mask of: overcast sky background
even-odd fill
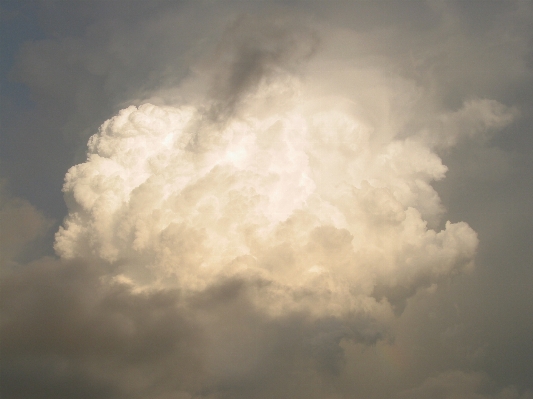
[[[418,398],[533,399],[533,3],[528,0],[490,1],[37,1],[1,1],[0,214],[1,247],[1,391],[4,398]],[[309,243],[296,250],[296,232],[258,244],[274,269],[259,280],[230,272],[198,277],[196,269],[209,254],[178,228],[145,232],[154,249],[132,256],[138,241],[120,247],[118,228],[104,224],[95,205],[85,205],[82,191],[98,161],[71,172],[67,207],[62,189],[68,169],[87,160],[87,142],[103,123],[128,107],[151,103],[168,111],[140,107],[132,130],[167,163],[160,139],[144,135],[149,126],[176,126],[181,110],[191,106],[194,152],[208,158],[220,132],[248,118],[282,114],[298,94],[313,113],[332,108],[360,122],[369,133],[361,163],[377,168],[361,172],[371,186],[353,184],[377,206],[354,194],[371,242],[386,251],[411,232],[379,233],[393,220],[367,221],[415,208],[431,229],[449,231],[450,248],[418,247],[411,257],[422,260],[420,271],[402,272],[411,262],[399,258],[389,269],[361,249],[347,269],[367,261],[368,274],[356,278],[346,269],[331,272],[341,280],[362,282],[357,295],[366,305],[349,305],[346,296],[302,305],[271,288],[278,283],[290,293],[301,281],[274,268],[287,260],[275,252],[293,244],[291,255],[304,263],[314,255],[313,238],[326,248],[316,256],[325,268],[341,261],[325,247],[338,248],[346,232],[357,237],[356,230],[336,228],[325,222],[310,233]],[[329,181],[344,173],[344,160],[356,163],[357,151],[347,156],[340,148],[327,152],[313,142],[308,154],[316,185],[326,199]],[[206,284],[190,294],[183,283],[139,289],[146,273],[157,273],[176,266],[177,281],[198,278]],[[130,134],[118,122],[99,136],[101,157],[107,144],[127,157],[120,134]],[[125,218],[136,223],[161,205],[153,198],[143,199],[139,211],[121,208]],[[223,172],[195,187],[225,199],[226,192],[215,182],[232,180]],[[285,147],[276,147],[271,159],[297,171],[300,166],[284,156]],[[155,194],[173,190],[170,181],[152,183]],[[181,164],[170,162],[160,167],[170,176]],[[305,187],[285,194],[291,198],[308,194]],[[168,213],[178,221],[181,211],[178,203]],[[333,110],[324,123],[335,131]],[[444,179],[439,179],[440,158],[447,169]],[[308,285],[312,298],[319,298],[318,287]],[[68,215],[71,224],[56,234]],[[477,233],[477,250],[470,230],[461,221]],[[468,266],[475,250],[474,269]],[[341,194],[330,203],[341,204]]]

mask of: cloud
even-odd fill
[[[155,328],[152,333],[175,338],[135,338],[141,352],[150,339],[160,340],[162,347],[189,347],[189,354],[154,353],[158,369],[169,360],[184,357],[196,368],[189,374],[173,367],[169,373],[191,382],[174,387],[159,370],[160,391],[212,397],[243,397],[263,390],[266,396],[291,393],[293,397],[319,397],[335,390],[323,380],[343,373],[345,359],[342,341],[370,344],[389,336],[393,319],[417,291],[471,269],[477,246],[477,234],[464,222],[444,224],[442,229],[428,228],[427,220],[440,220],[443,209],[431,183],[444,177],[446,168],[422,134],[402,135],[399,128],[409,119],[409,108],[402,114],[390,114],[369,91],[351,100],[324,95],[293,70],[309,52],[307,39],[302,40],[304,49],[292,54],[290,35],[283,30],[273,49],[248,39],[229,50],[228,63],[194,78],[217,82],[200,97],[188,104],[159,106],[148,103],[123,109],[101,126],[88,142],[87,161],[71,168],[65,178],[64,192],[69,214],[56,236],[55,249],[64,262],[85,262],[101,266],[100,301],[112,309],[114,299],[105,299],[120,288],[126,302],[150,304],[153,298],[168,298],[169,316],[190,333],[181,344],[171,324]],[[121,357],[108,379],[98,375],[83,360],[83,375],[124,392],[129,390],[122,381],[151,364],[147,358],[133,368]],[[384,86],[377,96],[391,102],[405,88],[416,97],[416,86],[399,78],[392,86],[377,73],[372,80]],[[236,73],[243,48],[263,54],[250,68],[251,75]],[[294,386],[286,378],[297,370],[308,370],[309,390]],[[220,111],[225,120],[214,118],[206,111],[227,100],[232,109]],[[139,330],[129,318],[141,311],[135,308],[130,316],[112,316]],[[164,309],[150,307],[143,315],[166,314]],[[156,394],[146,379],[137,382],[152,395]],[[364,117],[360,107],[372,107],[373,118]],[[364,79],[364,71],[349,72],[355,80]],[[126,341],[107,335],[102,341]],[[472,114],[473,123],[484,117]],[[234,82],[236,76],[243,76],[243,82]],[[105,326],[107,321],[97,320],[95,324]]]
[[[50,193],[36,157],[71,165],[73,154],[58,137],[86,137],[108,118],[88,143],[87,158],[68,170],[63,188],[69,212],[56,237],[55,248],[60,259],[44,258],[33,262],[32,239],[41,237],[48,221],[26,201],[8,199],[2,209],[2,240],[9,266],[2,271],[2,388],[7,397],[214,398],[313,398],[394,397],[399,390],[422,384],[401,394],[405,397],[529,398],[530,393],[508,384],[527,382],[527,368],[508,353],[520,352],[525,365],[530,339],[522,333],[520,349],[501,349],[502,364],[512,364],[505,376],[490,358],[503,339],[514,344],[505,325],[526,326],[513,318],[518,307],[528,313],[516,284],[511,288],[518,305],[512,312],[505,309],[500,280],[474,290],[457,278],[452,292],[446,282],[472,269],[478,247],[476,228],[486,249],[486,232],[494,230],[493,251],[503,258],[509,257],[499,240],[498,219],[508,217],[496,206],[485,212],[488,201],[513,196],[493,185],[479,197],[478,179],[454,188],[455,202],[445,198],[446,206],[475,202],[475,211],[446,213],[440,198],[449,166],[457,185],[458,161],[447,155],[461,153],[488,182],[497,168],[502,182],[510,171],[510,154],[493,146],[499,130],[516,128],[512,123],[528,114],[515,102],[510,85],[528,86],[524,57],[529,48],[523,36],[528,2],[522,2],[520,19],[513,6],[492,15],[490,28],[457,3],[414,2],[389,7],[361,2],[349,7],[320,3],[247,6],[248,15],[229,3],[133,3],[125,10],[115,2],[68,5],[69,21],[64,16],[67,5],[61,5],[55,18],[43,17],[52,36],[26,43],[19,51],[14,77],[29,87],[38,106],[12,128],[23,151],[11,151],[46,190],[40,190],[23,175],[14,175],[17,184]],[[489,374],[447,370],[453,362],[487,368]],[[486,256],[475,277],[497,267],[513,277],[513,267],[502,268]],[[481,229],[473,216],[482,212],[491,224]],[[487,300],[486,287],[492,287],[490,311],[478,304]],[[503,332],[496,340],[489,337],[496,322]],[[525,227],[527,206],[515,207]],[[506,232],[507,241],[518,235],[515,223]],[[382,348],[399,359],[380,358]],[[456,320],[459,309],[473,317]],[[472,327],[478,321],[484,326],[482,334]],[[499,310],[510,322],[492,316]]]
[[[53,221],[47,218],[42,214],[26,200],[11,196],[7,189],[5,180],[0,180],[0,225],[2,226],[0,230],[0,264],[6,264],[17,260],[22,261],[26,261],[32,258],[32,256],[39,256],[41,249],[42,241],[47,233],[53,225]]]
[[[106,283],[102,281],[102,269],[97,266],[76,262],[66,263],[51,259],[43,259],[26,266],[24,271],[2,273],[2,314],[3,392],[10,397],[32,396],[40,392],[45,396],[68,395],[80,390],[85,397],[116,397],[117,392],[146,388],[155,382],[150,378],[163,378],[168,373],[178,376],[185,389],[189,388],[190,380],[197,372],[194,350],[198,348],[195,327],[189,323],[187,313],[180,310],[176,292],[158,292],[133,295],[127,284],[111,281]],[[176,364],[173,359],[181,359]]]
[[[241,98],[239,114],[227,113],[224,125],[205,117],[203,105],[157,106],[150,104],[129,107],[105,122],[89,142],[87,161],[68,170],[64,188],[69,214],[56,236],[55,250],[64,259],[82,258],[112,264],[139,287],[157,285],[176,286],[193,296],[226,279],[246,281],[253,305],[275,318],[294,312],[305,312],[316,318],[331,317],[347,322],[346,337],[371,342],[384,335],[393,308],[400,312],[405,300],[423,288],[472,267],[477,244],[476,233],[465,223],[447,223],[440,232],[428,228],[425,218],[438,218],[443,210],[430,182],[443,178],[446,168],[431,148],[414,137],[399,137],[393,115],[382,134],[373,134],[378,128],[345,107],[346,99],[322,98],[306,87],[305,82],[285,67],[287,52],[297,59],[309,51],[304,39],[304,50],[285,50],[285,39],[277,40],[273,50],[264,50],[269,42],[231,40],[237,49],[237,62],[230,56],[230,72],[214,73],[222,88],[212,93],[215,103]],[[253,79],[246,73],[235,73],[242,48],[262,54],[260,63],[249,66]],[[282,26],[280,36],[287,37]],[[212,97],[205,99],[208,108]]]
[[[437,117],[435,121],[435,125],[429,128],[433,131],[421,133],[428,140],[433,140],[433,145],[437,147],[450,147],[456,145],[458,140],[462,138],[478,139],[487,140],[492,134],[508,125],[515,120],[518,112],[517,108],[510,108],[494,100],[485,99],[467,100],[459,110],[445,113]]]
[[[271,19],[260,18],[252,15],[242,15],[226,30],[217,47],[213,56],[209,58],[210,65],[217,65],[213,74],[210,95],[214,101],[208,111],[208,116],[216,121],[222,118],[231,117],[246,95],[252,94],[261,83],[271,84],[276,81],[279,75],[288,70],[296,73],[297,68],[315,52],[319,41],[317,33],[303,25],[297,26],[291,18],[278,16]]]
[[[40,395],[44,397],[68,396],[80,391],[83,397],[130,397],[134,398],[185,397],[207,398],[214,397],[246,397],[251,392],[264,392],[265,397],[271,394],[293,392],[295,397],[315,397],[321,388],[319,383],[312,383],[308,389],[298,387],[298,382],[291,383],[286,377],[303,367],[310,376],[318,377],[329,368],[336,367],[336,359],[330,359],[330,347],[338,342],[335,323],[325,321],[317,324],[302,316],[294,315],[272,320],[255,310],[246,299],[246,286],[237,281],[224,282],[186,302],[177,290],[134,292],[128,282],[105,279],[105,270],[98,266],[80,262],[62,262],[51,259],[43,259],[26,266],[24,271],[2,273],[2,392],[8,397],[16,398]],[[315,370],[319,363],[321,372]]]
[[[514,386],[505,387],[500,392],[492,393],[488,393],[489,380],[485,374],[477,372],[466,372],[455,370],[442,373],[435,377],[431,377],[426,380],[418,387],[404,392],[400,394],[400,398],[410,398],[414,399],[419,398],[452,399],[456,398],[467,399],[528,399],[533,397],[533,391],[525,391],[521,392]]]

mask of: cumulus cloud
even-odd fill
[[[477,244],[476,233],[465,223],[448,223],[439,231],[428,228],[426,218],[438,218],[443,208],[430,182],[443,178],[446,168],[430,147],[414,137],[400,137],[391,120],[386,131],[375,135],[376,126],[346,108],[347,99],[319,98],[286,66],[285,51],[296,57],[290,45],[286,51],[284,41],[267,50],[248,39],[242,46],[237,40],[236,61],[230,60],[229,72],[215,73],[215,95],[209,90],[205,102],[236,104],[241,97],[238,116],[228,112],[224,125],[206,116],[203,105],[157,106],[150,104],[128,107],[102,125],[89,142],[87,161],[68,170],[64,189],[70,213],[56,237],[55,251],[65,259],[81,258],[108,262],[139,287],[157,284],[176,286],[194,295],[225,279],[245,279],[253,290],[252,302],[268,314],[277,317],[302,310],[316,317],[363,318],[373,320],[371,329],[355,324],[353,335],[372,341],[382,335],[392,308],[401,307],[417,290],[472,267]],[[245,74],[239,59],[250,60],[249,50],[261,55]],[[309,53],[306,40],[300,53]],[[242,75],[244,81],[236,85],[235,78]],[[276,76],[269,71],[276,66]]]
[[[36,99],[61,114],[62,133],[73,135],[122,108],[89,139],[86,160],[68,169],[63,189],[69,212],[55,237],[55,250],[60,259],[45,258],[22,265],[16,263],[50,222],[25,201],[9,200],[2,207],[2,251],[11,267],[2,272],[2,388],[7,397],[184,398],[309,398],[394,397],[399,390],[435,374],[399,397],[486,398],[529,398],[531,393],[517,388],[491,389],[484,374],[456,371],[439,374],[447,360],[415,363],[421,340],[413,331],[420,322],[413,314],[402,332],[418,342],[403,348],[390,337],[409,299],[422,290],[426,299],[453,277],[472,270],[478,246],[477,233],[459,216],[448,222],[434,183],[444,179],[448,168],[440,157],[453,147],[467,141],[484,142],[517,119],[518,109],[493,99],[480,74],[470,74],[468,97],[455,81],[457,66],[474,60],[496,77],[508,75],[470,55],[477,44],[458,28],[451,4],[424,3],[396,6],[400,16],[370,4],[359,5],[364,12],[332,16],[344,7],[324,11],[321,1],[313,7],[327,22],[294,23],[311,15],[288,6],[281,13],[235,16],[234,8],[210,2],[208,7],[160,2],[158,6],[133,5],[120,24],[106,2],[104,16],[81,36],[31,42],[20,49],[15,77],[32,88]],[[386,388],[389,378],[369,353],[379,348],[412,359],[410,381]],[[510,40],[506,51],[516,55],[520,43]],[[231,13],[232,21],[225,30],[219,28]],[[406,18],[416,11],[425,18]],[[426,25],[427,17],[435,21],[435,27]]]
[[[2,392],[9,397],[30,397],[36,395],[51,397],[76,395],[81,392],[82,397],[114,397],[121,392],[131,395],[156,383],[151,378],[163,378],[168,372],[181,380],[174,389],[189,389],[197,372],[195,350],[199,339],[193,324],[189,323],[187,313],[180,310],[176,292],[160,292],[132,295],[127,284],[102,281],[102,269],[95,265],[77,262],[64,263],[45,258],[25,266],[24,270],[5,272],[2,279],[2,351],[4,360],[2,367]],[[174,364],[176,358],[181,360]]]

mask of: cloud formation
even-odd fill
[[[531,397],[527,389],[529,326],[515,314],[528,314],[526,278],[512,285],[513,298],[504,294],[514,266],[502,267],[497,259],[510,259],[511,246],[502,243],[501,219],[508,222],[506,242],[521,234],[515,257],[523,262],[528,206],[513,208],[515,192],[527,199],[528,187],[505,194],[515,162],[503,145],[501,130],[518,138],[516,120],[523,124],[528,112],[511,85],[527,86],[527,1],[518,1],[491,14],[487,24],[457,2],[410,2],[385,6],[367,2],[330,6],[323,2],[255,3],[241,7],[229,2],[132,2],[126,11],[118,2],[40,3],[46,39],[24,43],[19,49],[12,77],[29,87],[35,106],[6,125],[14,134],[7,148],[24,148],[26,156],[11,155],[24,171],[10,175],[18,186],[30,186],[36,199],[51,194],[38,159],[48,159],[47,168],[67,171],[63,190],[69,211],[55,238],[56,257],[39,257],[39,245],[52,223],[26,200],[1,196],[1,365],[2,394],[9,398],[48,397],[143,398],[397,398],[425,397],[495,399]],[[85,156],[72,163],[74,142],[91,134]],[[480,276],[506,269],[504,277],[485,281]],[[30,175],[47,190],[38,190],[25,176]],[[35,137],[31,157],[26,138]],[[482,188],[488,182],[501,182],[501,187]],[[510,215],[519,215],[519,223],[510,224]],[[504,304],[517,304],[510,312]]]
[[[236,96],[242,97],[238,116],[229,113],[223,125],[206,114],[213,97],[206,98],[206,106],[130,106],[103,124],[89,142],[87,162],[69,169],[64,188],[69,215],[56,237],[55,251],[64,259],[80,258],[120,265],[118,274],[139,287],[161,284],[177,287],[194,295],[225,279],[243,279],[253,291],[252,302],[268,314],[277,317],[300,311],[319,317],[372,319],[372,328],[353,326],[353,334],[370,342],[382,336],[392,309],[400,309],[416,291],[472,267],[477,244],[476,233],[465,223],[448,223],[439,231],[428,228],[425,218],[437,219],[442,211],[439,198],[429,183],[443,178],[446,168],[428,145],[418,136],[399,137],[393,130],[383,132],[345,107],[348,99],[323,99],[306,92],[305,83],[290,73],[277,56],[264,55],[249,67],[255,83],[250,83],[240,61],[231,61],[231,73],[215,74],[215,103],[236,104]],[[480,101],[467,104],[464,113],[478,125],[504,109],[493,102]],[[245,54],[237,44],[236,59],[250,60],[249,51],[262,54],[256,43],[247,41]],[[243,75],[245,82],[235,87],[235,76]],[[284,54],[282,50],[273,50],[265,54]],[[267,71],[278,67],[277,77]]]

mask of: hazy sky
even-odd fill
[[[533,395],[533,21],[533,1],[134,1],[1,1],[0,282],[1,394],[6,398],[236,399],[240,398],[381,399],[532,399]]]

